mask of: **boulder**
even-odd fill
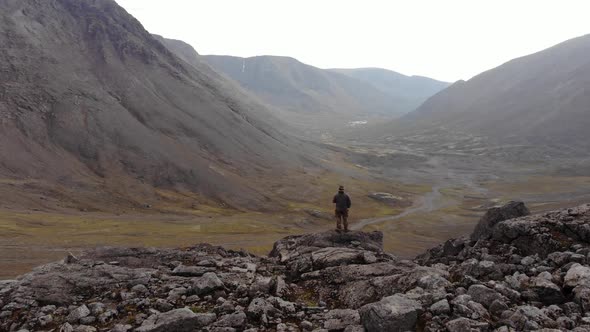
[[[485,331],[489,329],[489,324],[484,322],[480,322],[463,317],[446,322],[445,326],[449,332],[455,332],[478,331]]]
[[[362,323],[365,328],[368,332],[379,332],[383,331],[398,332],[403,332],[416,329],[416,325],[418,318],[422,312],[422,305],[417,301],[407,298],[405,295],[398,294],[385,298],[378,302],[369,304],[364,306],[359,310]]]
[[[150,316],[140,327],[135,330],[137,332],[166,332],[170,331],[181,332],[192,332],[202,328],[214,322],[216,318],[216,315],[211,313],[201,314],[196,314],[187,308],[183,308]]]
[[[290,236],[276,242],[269,256],[280,258],[283,262],[297,256],[303,251],[310,252],[305,248],[313,248],[318,249],[330,247],[357,247],[366,250],[377,252],[381,252],[383,247],[383,233],[377,231],[368,233],[357,231],[353,231],[346,233],[341,233],[334,231],[327,231],[329,232],[314,233],[303,235],[298,235]]]
[[[127,324],[123,325],[124,324],[117,324],[108,332],[127,332],[131,330],[132,330],[133,327],[131,325]]]
[[[237,312],[235,313],[229,314],[221,317],[214,325],[217,327],[225,327],[238,328],[238,329],[242,328],[246,325],[247,319],[247,315],[243,312]]]
[[[220,289],[224,289],[224,284],[218,277],[216,273],[208,272],[210,273],[205,273],[202,277],[198,278],[193,284],[193,291],[199,296],[208,294]]]
[[[272,315],[276,310],[273,304],[263,298],[256,298],[251,301],[252,302],[248,305],[246,313],[251,319],[258,320],[264,315]]]
[[[90,315],[92,313],[91,312],[86,305],[82,305],[72,310],[66,318],[67,322],[72,323],[78,323],[80,319],[81,319]]]
[[[217,270],[213,267],[197,266],[189,266],[179,265],[173,270],[171,274],[176,276],[189,277],[198,277],[203,276],[205,273],[214,272]]]
[[[336,309],[328,312],[325,316],[324,328],[330,331],[340,331],[344,330],[347,326],[354,325],[359,325],[361,321],[359,313],[357,310],[345,309]]]
[[[576,263],[570,267],[566,274],[564,278],[564,287],[574,288],[578,286],[583,286],[590,287],[590,267],[586,266]]]
[[[435,315],[446,315],[450,313],[451,309],[449,303],[446,299],[444,299],[435,303],[430,306],[430,311]]]
[[[539,329],[543,327],[550,328],[557,328],[557,323],[546,315],[543,311],[538,308],[531,306],[519,306],[513,314],[507,319],[507,323],[512,327],[519,331],[528,330],[534,330]]]
[[[483,285],[473,285],[468,288],[467,294],[476,302],[488,307],[496,300],[500,300],[504,298],[500,293]]]
[[[531,287],[534,292],[538,295],[540,301],[547,305],[556,304],[561,304],[565,299],[560,287],[551,281],[541,277],[533,278]]]
[[[334,266],[355,264],[364,263],[365,261],[364,255],[365,251],[347,248],[328,247],[330,248],[324,248],[313,252],[311,257],[312,259],[313,269],[316,270]]]
[[[470,237],[474,241],[491,237],[493,227],[499,223],[506,220],[529,215],[530,212],[523,202],[519,202],[511,201],[503,206],[495,208],[489,209],[483,217],[479,221]]]

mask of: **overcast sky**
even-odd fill
[[[270,55],[284,55],[293,57],[305,63],[322,68],[382,67],[410,75],[421,75],[449,81],[469,78],[514,58],[535,52],[571,38],[590,33],[590,1],[584,0],[428,0],[396,1],[390,0],[166,0],[117,0],[151,32],[188,42],[201,54],[219,54],[241,56]]]

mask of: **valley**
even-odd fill
[[[3,253],[0,259],[0,278],[8,279],[23,273],[40,264],[61,259],[70,251],[75,254],[97,246],[127,246],[182,247],[204,242],[263,255],[268,253],[276,240],[288,235],[326,231],[334,227],[331,197],[337,184],[344,184],[353,200],[351,215],[351,229],[365,231],[378,230],[384,232],[384,249],[401,257],[411,257],[447,239],[470,233],[481,215],[491,207],[500,205],[510,200],[524,200],[534,213],[580,204],[590,200],[590,175],[540,173],[534,164],[508,167],[481,161],[473,161],[468,168],[463,153],[435,153],[424,148],[398,147],[394,149],[379,144],[367,143],[352,145],[346,142],[336,143],[332,141],[327,144],[332,153],[326,163],[338,172],[320,172],[303,176],[294,174],[281,185],[275,187],[273,195],[277,200],[277,209],[271,212],[239,210],[212,204],[191,206],[182,200],[151,200],[150,209],[127,206],[118,211],[82,211],[70,208],[11,209],[4,206],[0,211],[0,247]],[[379,201],[368,196],[376,192],[389,193],[400,199],[393,202]]]
[[[0,279],[11,279],[39,265],[98,246],[134,246],[179,247],[204,242],[266,255],[275,241],[288,235],[324,231],[334,227],[332,199],[337,187],[343,184],[353,200],[350,222],[354,230],[383,230],[385,250],[401,257],[411,257],[450,238],[468,234],[485,210],[512,200],[524,200],[534,213],[590,201],[590,166],[588,138],[588,91],[590,36],[576,38],[541,52],[511,61],[470,79],[452,84],[420,76],[408,76],[381,68],[321,69],[287,56],[238,57],[200,54],[190,44],[153,34],[116,2],[109,0],[88,1],[60,0],[49,2],[9,0],[0,3],[0,98]],[[546,76],[547,63],[556,69]]]

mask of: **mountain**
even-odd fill
[[[188,46],[173,42],[186,51],[182,61],[142,27],[140,23],[112,0],[62,0],[48,1],[26,0],[0,0],[0,164],[0,191],[10,192],[6,201],[17,200],[21,192],[32,191],[37,195],[67,196],[75,207],[97,208],[130,203],[136,205],[147,199],[163,199],[170,196],[161,191],[187,192],[187,199],[239,207],[260,208],[271,205],[265,189],[275,179],[283,178],[299,167],[312,164],[308,146],[284,133],[279,123],[267,108],[243,92],[207,66],[188,65],[196,58]]]
[[[372,85],[393,98],[401,100],[405,100],[405,111],[409,112],[414,110],[430,97],[449,86],[451,84],[426,77],[418,76],[408,76],[389,70],[378,68],[357,68],[355,69],[330,69],[332,71],[347,75],[361,80]]]
[[[415,134],[439,133],[441,132],[479,136],[501,143],[576,148],[588,150],[590,137],[590,41],[590,35],[586,35],[562,43],[537,53],[512,60],[496,68],[483,73],[467,81],[460,81],[432,97],[416,110],[388,126],[381,134],[400,137]]]
[[[244,88],[275,108],[277,113],[284,119],[291,123],[295,123],[302,127],[318,130],[343,128],[352,121],[359,121],[375,118],[379,119],[396,117],[407,111],[403,97],[395,97],[377,88],[358,79],[332,71],[320,69],[300,62],[290,57],[268,56],[261,56],[246,58],[227,56],[208,55],[203,58],[215,69],[236,81]]]
[[[183,41],[174,39],[165,38],[159,35],[153,34],[152,36],[163,44],[177,56],[184,61],[196,67],[197,67],[200,62],[198,52],[189,44]]]

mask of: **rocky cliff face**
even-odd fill
[[[60,262],[40,267],[14,281],[0,282],[0,330],[5,331],[283,331],[531,331],[590,331],[590,205],[531,216],[522,204],[512,203],[485,216],[472,237],[450,240],[412,260],[402,260],[382,251],[382,234],[357,232],[343,234],[332,232],[288,237],[277,242],[268,257],[259,257],[204,244],[182,249],[124,248],[100,248],[78,258],[71,256]]]

